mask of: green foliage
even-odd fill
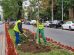
[[[36,8],[37,4],[37,0],[30,0],[30,4],[31,4],[29,8],[30,8],[29,11],[29,12],[28,16],[29,20],[34,19],[36,19],[36,17],[38,14],[38,8]]]
[[[22,12],[22,4],[23,0],[2,0],[2,2],[0,2],[0,3],[3,7],[4,13],[4,18],[6,19],[11,18],[16,19],[17,18],[21,16]],[[64,20],[69,19],[69,8],[73,8],[74,6],[74,0],[63,0],[63,3],[64,7],[63,5],[64,9]],[[62,15],[62,7],[61,9],[62,5],[62,0],[56,0],[56,4],[54,10],[54,19],[61,19]],[[43,8],[40,8],[40,12],[38,13],[40,13],[40,17],[44,17],[42,18],[47,17],[50,19],[51,19],[51,8],[50,7],[52,2],[50,1],[52,0],[47,0],[49,3],[49,5],[45,5],[49,7],[47,9],[45,9],[45,6],[42,6]],[[29,9],[29,15],[28,15],[30,19],[35,19],[37,15],[38,11],[37,8],[35,8],[37,0],[30,0],[31,4],[31,6],[29,6],[34,8],[34,12],[31,7],[31,9]],[[44,0],[39,0],[42,1]],[[40,7],[41,7],[41,6],[40,6]],[[18,17],[17,17],[17,16],[18,16]]]
[[[47,53],[48,52],[36,53],[31,53],[27,52],[25,53],[19,50],[18,49],[19,55],[74,55],[72,54],[71,54],[68,52],[64,50],[54,50]]]
[[[63,4],[64,12],[63,10],[64,14],[64,20],[68,20],[69,18],[69,8],[73,8],[74,6],[74,0],[63,0]],[[54,15],[55,19],[61,19],[62,15],[62,0],[57,0],[56,5],[56,10]]]
[[[16,39],[15,34],[15,33],[13,29],[10,29],[8,30],[13,42],[15,43],[15,37]]]
[[[54,15],[55,19],[57,19],[61,20],[62,18],[62,0],[57,0],[56,5],[55,12],[54,10]],[[70,19],[69,18],[69,11],[68,10],[70,6],[70,0],[63,0],[63,7],[64,11],[63,9],[64,14],[63,18],[64,16],[64,20]]]
[[[19,1],[23,1],[21,0],[2,0],[2,4],[4,13],[4,18],[6,19],[11,18],[15,18],[13,19],[17,18],[17,15],[20,7],[18,3]]]
[[[74,0],[63,0],[63,4],[64,12],[63,10],[64,14],[63,18],[64,16],[64,20],[70,19],[69,18],[69,8],[73,8],[74,6]],[[62,18],[62,0],[56,0],[56,3],[54,9],[54,19],[56,19],[61,20]],[[50,20],[51,18],[51,9],[52,8],[48,7],[48,9],[43,12],[42,10],[42,12],[40,11],[41,12],[40,15],[40,16],[44,16],[42,17],[47,16]],[[49,2],[49,6],[51,6],[50,4],[53,2],[49,1],[47,2]]]

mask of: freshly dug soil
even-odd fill
[[[38,44],[36,43],[34,35],[28,30],[26,30],[25,34],[28,36],[26,37],[23,35],[19,36],[21,37],[20,44],[21,42],[21,46],[17,47],[20,49],[25,52],[30,52],[34,53],[45,52],[51,51],[51,50],[50,46],[46,46],[41,44]]]

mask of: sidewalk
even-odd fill
[[[4,24],[0,24],[0,55],[5,55],[5,43],[6,45],[5,41],[6,43],[5,38],[5,25]]]

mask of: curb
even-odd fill
[[[5,27],[6,37],[6,55],[19,55],[17,53],[14,45],[12,39],[11,39],[9,34],[8,31],[6,24],[5,23]]]
[[[54,44],[55,45],[59,46],[61,48],[66,49],[70,51],[74,52],[74,48],[70,47],[71,46],[61,44],[61,42],[54,41],[53,39],[49,37],[50,38],[46,37],[47,42],[50,42]],[[25,30],[29,30],[34,36],[36,33],[31,31],[28,29]],[[41,37],[40,36],[40,38],[41,38]]]

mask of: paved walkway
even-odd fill
[[[4,28],[5,25],[0,23],[0,55],[5,55],[5,43],[6,45],[5,40],[5,26]]]

